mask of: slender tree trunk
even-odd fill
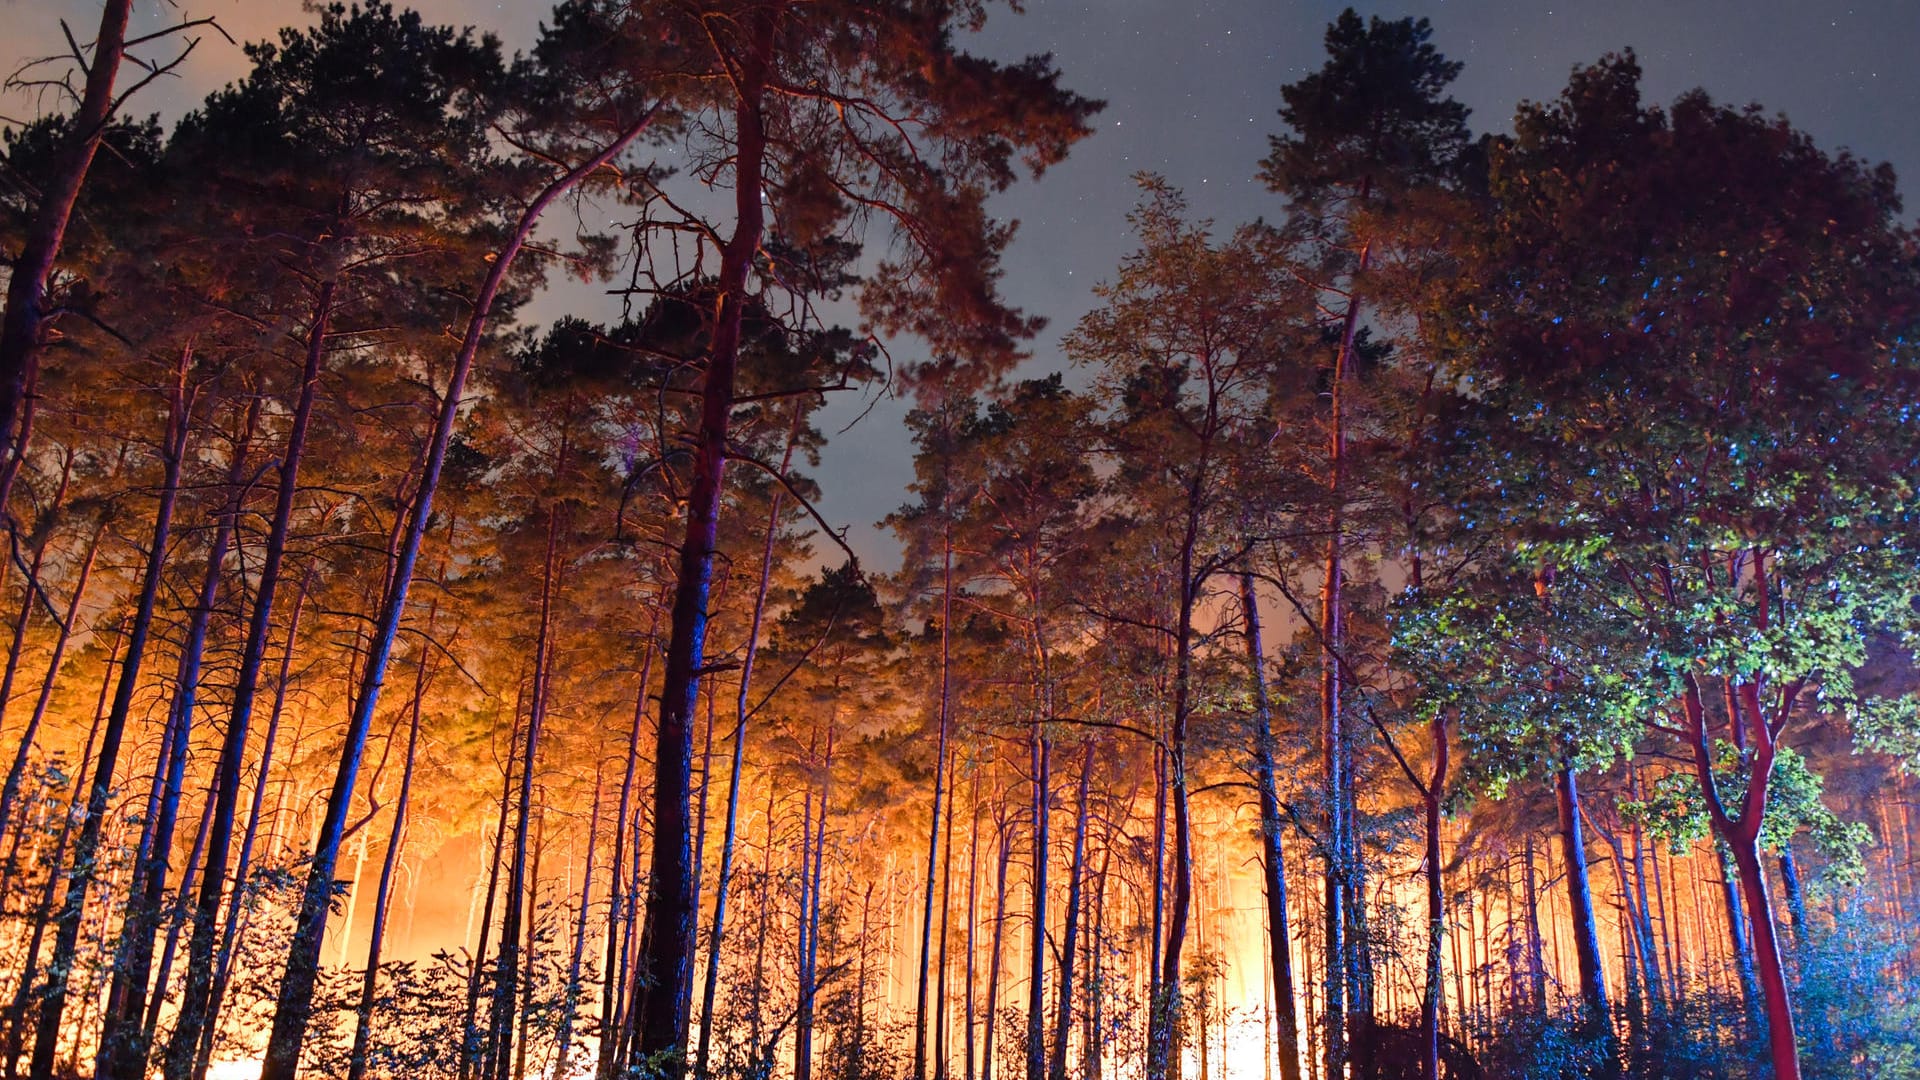
[[[0,793],[0,836],[6,835],[38,732],[44,720],[87,589],[105,527],[104,520],[95,529],[82,556],[76,578],[38,695],[33,712],[20,736],[19,744]],[[6,866],[0,866],[0,892],[4,892],[15,870],[10,859]]]
[[[13,696],[13,689],[36,601],[44,602],[40,579],[46,552],[53,535],[53,527],[64,504],[69,487],[74,454],[69,448],[63,455],[60,477],[53,497],[36,528],[37,535],[23,588],[22,601],[13,625],[4,671],[0,676],[0,723],[3,723]],[[22,426],[30,424],[33,403],[30,399],[26,407],[27,415]],[[0,818],[0,835],[4,834],[4,818]],[[12,559],[5,564],[11,567]]]
[[[372,636],[372,643],[358,690],[299,909],[287,967],[280,986],[261,1080],[294,1080],[311,1010],[339,851],[366,741],[406,602],[471,363],[478,350],[488,316],[512,263],[532,232],[540,213],[556,198],[613,160],[652,123],[649,111],[600,152],[544,188],[523,211],[501,251],[495,254],[472,308],[439,408],[408,525]]]
[[[516,701],[513,713],[513,730],[510,734],[508,765],[504,770],[486,888],[486,896],[480,921],[480,934],[469,975],[462,1030],[464,1042],[461,1063],[460,1080],[467,1080],[477,1064],[482,1076],[490,1076],[493,1028],[490,1021],[486,1039],[482,1040],[476,1025],[480,987],[485,971],[486,955],[498,890],[500,869],[515,775],[513,765],[518,758],[520,701]]]
[[[165,1000],[187,908],[197,875],[201,872],[212,812],[212,799],[203,800],[201,817],[179,889],[168,915],[168,933],[153,980],[154,989],[146,1004],[142,1027],[142,1044],[151,1047],[161,1006]]]
[[[1073,851],[1060,955],[1061,965],[1053,1044],[1047,1080],[1066,1080],[1068,1039],[1071,1028],[1075,957],[1083,888],[1087,833],[1090,807],[1090,788],[1095,752],[1095,743],[1088,739],[1084,751],[1079,789]]]
[[[1610,1025],[1610,1010],[1599,943],[1586,854],[1578,780],[1572,767],[1562,766],[1556,773],[1555,779],[1560,813],[1560,837],[1569,893],[1570,915],[1581,986],[1581,998],[1590,1030],[1598,1033]]]
[[[292,521],[302,459],[325,352],[325,338],[336,288],[334,281],[326,281],[319,290],[309,326],[300,386],[285,447],[278,469],[278,487],[245,644],[235,684],[233,705],[214,776],[215,806],[207,867],[193,914],[193,929],[188,948],[188,968],[178,1021],[165,1053],[165,1080],[188,1080],[195,1048],[202,1041],[200,1029],[214,1018],[208,1009],[215,945],[215,925],[226,878],[226,862],[231,842],[253,708],[271,632],[273,609]],[[236,891],[244,879],[236,878]]]
[[[557,502],[549,506],[535,648],[526,734],[521,747],[518,799],[501,937],[501,951],[490,1024],[491,1040],[498,1050],[493,1059],[503,1080],[511,1066],[519,986],[522,930],[536,917],[535,898],[528,895],[528,856],[534,810],[535,771],[554,664],[553,618],[554,598],[559,586],[558,549],[560,510]]]
[[[62,866],[82,792],[86,787],[77,775],[63,815],[49,865],[51,869],[43,884],[41,897],[35,911],[31,938],[23,956],[20,978],[8,1011],[4,1061],[4,1080],[16,1080],[18,1062],[24,1042],[30,1001],[39,970],[38,961],[45,932],[50,921],[60,875],[57,871]],[[106,715],[107,698],[124,638],[125,624],[117,624],[85,745],[79,762],[92,760],[95,743]],[[71,612],[66,625],[73,625]],[[76,585],[76,596],[82,591]]]
[[[57,925],[47,988],[41,997],[31,1071],[32,1080],[51,1080],[82,923],[87,894],[98,869],[96,861],[114,776],[156,606],[184,460],[191,402],[186,380],[192,361],[192,349],[183,349],[174,374],[163,457],[164,477],[138,604],[129,633],[119,681],[104,730]]]
[[[1026,1080],[1044,1080],[1046,1066],[1046,1047],[1044,1030],[1045,974],[1048,905],[1047,901],[1050,836],[1050,767],[1051,741],[1045,737],[1037,718],[1030,737],[1031,805],[1033,839],[1031,879],[1032,903],[1029,963],[1029,991],[1026,1030]]]
[[[686,989],[690,985],[695,916],[688,824],[693,722],[704,655],[709,597],[749,274],[764,234],[763,172],[767,138],[760,109],[776,46],[774,12],[763,8],[751,13],[752,46],[735,73],[735,229],[722,252],[712,338],[701,388],[701,414],[692,466],[685,535],[680,548],[655,752],[654,837],[643,933],[642,979],[636,987],[640,1058],[664,1080],[680,1080],[686,1070]]]
[[[580,892],[580,907],[563,991],[565,995],[556,1046],[556,1061],[551,1074],[557,1078],[567,1078],[572,1037],[578,1006],[590,903],[594,860],[601,811],[602,777],[597,766],[588,837],[586,857]]]
[[[1531,1007],[1543,1014],[1547,1008],[1547,979],[1544,958],[1544,944],[1539,922],[1539,904],[1535,863],[1533,835],[1528,832],[1524,846],[1524,883],[1527,908],[1529,988]]]
[[[118,1010],[110,1006],[101,1040],[100,1073],[102,1080],[138,1080],[145,1075],[150,1050],[143,1026],[155,937],[163,912],[173,837],[178,816],[197,701],[205,643],[223,575],[223,567],[243,503],[246,459],[259,414],[258,399],[246,409],[243,432],[234,445],[226,481],[229,492],[208,551],[206,568],[178,663],[164,776],[156,769],[155,784],[162,792],[150,850],[143,861],[137,861],[129,890],[129,903],[116,952],[114,977]]]
[[[288,687],[301,619],[314,573],[310,565],[298,589],[289,618],[287,636],[276,680],[276,688],[254,784],[247,822],[234,868],[233,879],[212,978],[197,1031],[189,1030],[197,1039],[190,1080],[205,1080],[242,927],[243,909],[264,802]],[[196,1000],[189,994],[183,1002],[183,1010]],[[189,941],[190,961],[193,942]]]
[[[1795,947],[1803,947],[1807,942],[1807,908],[1795,857],[1790,840],[1782,848],[1778,861],[1789,912],[1791,931]]]
[[[952,547],[951,530],[949,526],[943,529],[942,598],[940,660],[940,687],[938,705],[935,775],[926,867],[917,992],[914,1020],[913,1080],[925,1080],[927,1073],[927,1018],[935,884],[939,853],[950,717],[950,629],[952,590]]]
[[[937,1006],[933,1044],[934,1066],[934,1080],[949,1080],[949,1054],[948,1027],[950,1012],[948,992],[950,927],[952,900],[952,877],[954,812],[950,804],[947,808],[941,872],[942,893],[937,955],[938,975],[935,994]],[[957,756],[953,756],[948,767],[948,798],[951,805],[956,778],[952,774],[957,770]]]
[[[979,784],[981,769],[976,763],[970,787],[970,810],[971,814],[968,859],[967,913],[965,935],[963,989],[963,1059],[962,1080],[974,1080],[976,1064],[976,1031],[975,989],[979,870],[978,851],[980,836],[980,817]]]
[[[1004,930],[1006,916],[1008,872],[1012,854],[1012,842],[1009,828],[1003,821],[999,828],[999,850],[996,874],[995,902],[984,1010],[980,1080],[992,1080],[994,1063],[995,1036],[998,1024],[998,995],[1003,954]]]
[[[1443,951],[1447,930],[1441,845],[1442,805],[1449,765],[1449,738],[1445,709],[1435,708],[1430,722],[1433,758],[1432,773],[1422,794],[1425,830],[1426,896],[1428,920],[1428,939],[1422,1003],[1423,1080],[1440,1080],[1440,1007],[1443,994]]]
[[[45,309],[47,285],[84,181],[114,112],[117,73],[123,57],[132,0],[105,0],[90,62],[85,65],[85,82],[76,111],[59,141],[50,172],[17,254],[12,260],[4,314],[0,319],[0,516],[4,516],[27,441],[26,404],[37,381],[39,355],[49,314]]]
[[[395,800],[394,818],[378,884],[360,999],[356,1007],[354,1039],[349,1059],[348,1080],[362,1080],[366,1075],[373,1016],[394,872],[399,863],[404,842],[421,725],[423,700],[429,678],[428,645],[423,641],[416,664],[416,677],[409,709],[409,731],[400,784]],[[437,610],[437,600],[428,614],[425,637],[431,638]]]
[[[1253,573],[1244,569],[1240,576],[1240,592],[1254,705],[1254,758],[1261,827],[1261,856],[1269,940],[1269,954],[1276,1018],[1276,1048],[1283,1080],[1303,1080],[1291,947],[1291,937],[1282,835],[1283,827],[1276,783],[1271,708],[1266,682],[1262,628]]]
[[[826,836],[835,732],[829,720],[817,820],[810,823],[803,817],[803,833],[811,831],[811,838],[803,837],[801,874],[803,890],[800,917],[796,1030],[793,1080],[811,1080],[816,997],[818,989],[817,965],[821,902],[823,852]]]
[[[624,954],[623,914],[633,895],[625,889],[624,870],[628,821],[632,806],[632,793],[655,648],[654,637],[658,622],[657,607],[650,615],[628,744],[625,770],[619,798],[609,885],[610,889],[596,1077],[600,1080],[611,1080],[621,1026],[617,1005],[623,1000],[625,965]],[[726,867],[724,863],[719,897],[725,898]],[[717,937],[723,924],[718,912],[714,923]]]

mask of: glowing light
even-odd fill
[[[257,1058],[235,1060],[214,1060],[209,1063],[206,1074],[207,1080],[258,1080],[263,1070],[263,1059]]]

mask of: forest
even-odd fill
[[[993,200],[1064,161],[1102,111],[1047,54],[1005,61],[967,51],[986,21],[1020,17],[986,0],[560,0],[525,52],[380,0],[316,6],[272,40],[228,44],[212,19],[130,30],[131,0],[101,0],[57,56],[14,73],[42,108],[4,126],[0,230],[8,277],[0,345],[0,1069],[5,1079],[198,1080],[1186,1080],[1920,1077],[1920,881],[1912,832],[1920,731],[1920,247],[1891,168],[1826,148],[1781,115],[1694,92],[1653,103],[1630,50],[1578,66],[1557,95],[1473,127],[1426,20],[1339,15],[1315,70],[1273,81],[1261,220],[1216,224],[1163,177],[1137,174],[1128,253],[1075,324],[1054,327],[1001,287],[1013,229]],[[886,522],[899,567],[860,561],[820,493],[870,480],[821,468],[831,402],[864,393],[906,398],[914,481]],[[245,74],[164,125],[137,96],[198,48],[244,49]],[[620,298],[618,319],[531,314],[567,282]],[[1039,340],[1062,342],[1064,371],[1032,362]]]

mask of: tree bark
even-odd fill
[[[767,138],[760,109],[776,46],[773,12],[759,8],[752,17],[753,46],[736,69],[735,121],[738,144],[734,158],[735,228],[721,255],[711,341],[704,373],[684,536],[679,555],[655,751],[654,834],[643,935],[642,977],[636,986],[639,1058],[663,1080],[680,1080],[686,1069],[685,1043],[695,917],[688,817],[695,713],[704,654],[710,592],[748,280],[764,231],[763,173]]]
[[[57,149],[53,170],[28,226],[18,255],[12,260],[4,315],[0,317],[0,517],[6,514],[13,482],[26,451],[25,404],[37,379],[39,354],[49,316],[44,309],[49,279],[82,186],[114,112],[116,75],[123,58],[132,0],[105,0],[78,107]]]

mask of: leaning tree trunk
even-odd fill
[[[188,1080],[202,1028],[217,1019],[208,1009],[214,962],[216,922],[223,892],[254,702],[270,635],[274,604],[292,521],[299,474],[325,350],[325,336],[336,286],[331,280],[320,287],[307,337],[300,388],[280,465],[275,507],[266,542],[248,632],[235,685],[232,708],[214,775],[215,804],[207,865],[193,912],[193,928],[188,947],[188,966],[178,1020],[165,1052],[165,1080]],[[245,878],[235,881],[237,891]]]
[[[45,933],[50,918],[60,876],[57,872],[49,872],[43,884],[41,897],[34,911],[30,940],[24,953],[17,987],[6,1016],[5,1047],[0,1063],[5,1080],[15,1080],[27,1022],[28,1008],[39,969],[38,962]],[[106,715],[107,700],[124,635],[122,625],[116,631],[105,667],[87,738],[79,762],[92,760],[95,743]],[[76,781],[64,810],[49,865],[55,868],[62,866],[84,785]]]
[[[1575,769],[1564,764],[1555,773],[1562,854],[1566,867],[1571,919],[1587,1031],[1597,1034],[1610,1029],[1611,1019],[1589,875],[1578,782]]]
[[[365,745],[403,613],[469,371],[494,302],[510,268],[545,208],[566,191],[613,160],[652,123],[649,111],[600,152],[545,187],[521,214],[501,251],[497,252],[475,300],[437,415],[419,485],[391,579],[378,616],[297,915],[286,971],[278,995],[260,1080],[294,1080],[311,1013],[339,851]]]
[[[287,635],[276,680],[276,687],[254,783],[247,820],[233,874],[234,883],[229,896],[213,972],[197,1031],[189,1031],[198,1040],[193,1055],[191,1080],[205,1080],[214,1047],[215,1039],[242,927],[243,908],[269,778],[290,679],[292,661],[313,570],[309,566],[290,612]],[[194,1000],[190,996],[183,1004],[183,1009]]]
[[[117,1010],[110,1005],[101,1039],[100,1074],[103,1080],[139,1080],[145,1075],[149,1057],[148,1041],[143,1022],[153,959],[154,936],[163,913],[172,844],[182,795],[206,640],[223,575],[223,566],[245,499],[244,473],[249,445],[259,418],[258,399],[246,411],[243,431],[233,449],[226,482],[229,490],[208,551],[206,569],[181,649],[171,707],[170,742],[162,756],[166,774],[155,773],[156,788],[161,790],[158,815],[152,826],[152,844],[143,863],[138,861],[129,887],[129,903],[116,952],[114,970]]]
[[[1241,599],[1254,702],[1254,752],[1261,827],[1262,867],[1268,921],[1270,962],[1277,1023],[1276,1048],[1283,1080],[1302,1080],[1302,1066],[1293,967],[1280,807],[1276,785],[1271,709],[1265,676],[1264,644],[1255,583],[1251,570],[1240,574]]]
[[[153,621],[185,454],[192,399],[186,383],[193,356],[191,347],[184,348],[176,366],[163,454],[164,477],[137,608],[128,635],[126,652],[90,784],[86,810],[78,835],[57,925],[47,987],[41,995],[30,1076],[34,1080],[51,1080],[66,1006],[71,973],[76,957],[87,894],[99,868],[96,862],[114,774]]]
[[[37,376],[42,337],[49,314],[45,309],[47,285],[82,186],[117,105],[114,88],[124,51],[132,0],[105,0],[79,105],[56,149],[52,170],[31,218],[18,254],[12,259],[4,315],[0,317],[0,517],[5,515],[14,479],[25,456],[26,426],[22,415]]]
[[[36,524],[32,558],[26,572],[21,604],[12,627],[11,638],[3,673],[0,677],[0,727],[4,724],[36,600],[46,603],[51,615],[51,605],[46,600],[40,582],[40,575],[57,520],[69,489],[74,455],[70,448],[63,456],[60,478],[52,499]],[[33,402],[29,400],[23,425],[23,431],[30,425]],[[4,819],[0,817],[0,835],[4,835]]]
[[[89,582],[105,527],[104,519],[95,529],[82,556],[72,594],[67,605],[33,712],[20,737],[19,745],[0,792],[0,838],[5,836],[37,735],[45,717]],[[0,866],[0,893],[15,871],[10,860],[5,866]]]
[[[427,641],[431,639],[438,602],[429,611],[426,632],[417,662],[415,682],[410,706],[409,731],[400,784],[395,801],[394,817],[378,883],[360,998],[355,1010],[355,1031],[349,1059],[348,1080],[363,1080],[366,1074],[375,1001],[394,872],[399,862],[406,832],[408,812],[415,768],[423,702],[429,676]]]

